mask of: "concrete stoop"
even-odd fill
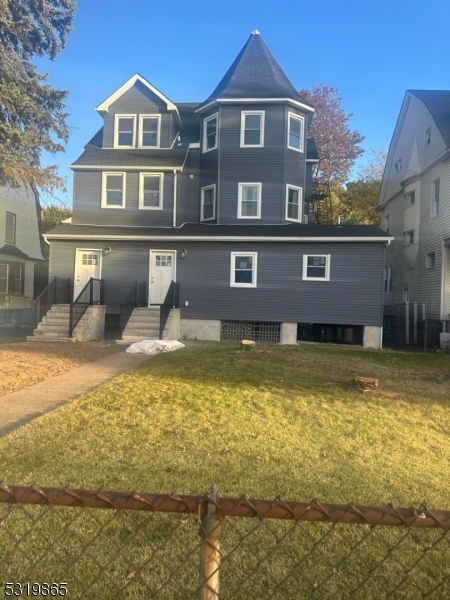
[[[160,307],[135,308],[124,330],[122,337],[122,341],[132,343],[144,340],[156,340],[160,339],[159,333],[160,323]],[[169,339],[174,340],[180,338],[180,309],[172,309],[168,317],[166,325],[163,334],[162,339]]]
[[[27,336],[27,341],[84,341],[103,340],[104,336],[106,307],[102,305],[89,306],[84,314],[81,318],[74,330],[72,339],[69,336],[69,330],[70,308],[70,304],[59,304],[53,306],[47,314],[33,331],[33,336]]]

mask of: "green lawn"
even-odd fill
[[[294,347],[258,346],[251,352],[241,352],[237,343],[198,343],[171,354],[157,356],[142,367],[120,377],[87,396],[33,422],[0,441],[0,478],[6,483],[202,494],[215,482],[221,495],[306,500],[313,498],[327,502],[407,506],[425,503],[431,507],[450,510],[450,412],[449,408],[450,356],[368,351],[353,348],[309,346]],[[271,560],[239,592],[233,586],[275,541],[289,525],[272,522],[258,529],[229,559],[222,580],[223,598],[266,598],[273,587],[272,577],[280,581],[295,563],[294,558],[308,552],[317,536],[329,531],[329,526],[316,524],[296,526]],[[129,515],[115,519],[103,532],[110,546],[123,541],[133,561],[144,561],[146,539],[154,549],[166,539],[168,529],[181,518],[161,515]],[[329,552],[336,562],[368,529],[352,526],[327,538],[302,566],[317,584],[327,575],[330,564],[321,554]],[[401,547],[403,568],[395,556],[376,572],[376,581],[361,589],[360,598],[381,598],[401,580],[400,574],[417,559],[417,543],[408,539]],[[428,560],[414,578],[415,585],[399,589],[397,598],[419,598],[418,589],[430,589],[432,581],[438,582],[439,569],[449,572],[450,552],[446,541],[436,548],[446,560]],[[314,596],[320,598],[346,598],[348,582],[355,587],[364,578],[354,564],[354,553]],[[197,524],[192,519],[178,526],[162,558],[166,569],[178,564],[187,548],[195,547]],[[384,530],[366,550],[366,541],[357,549],[358,563],[373,566],[386,554],[385,542],[393,545],[403,531]],[[92,579],[96,591],[92,598],[117,598],[110,580],[98,582],[100,566],[80,558],[78,563],[85,581]],[[113,580],[131,583],[121,597],[145,598],[140,579],[127,579],[133,569],[112,559]],[[179,586],[194,589],[193,567],[187,565],[160,597],[182,598]],[[297,574],[273,598],[307,598],[312,589]],[[85,513],[76,522],[77,540],[87,543],[98,522],[111,516],[97,511],[94,526]],[[255,521],[243,520],[227,527],[223,542],[226,553]],[[378,377],[380,390],[365,393],[352,386],[353,376]],[[34,573],[59,573],[51,556],[38,563]],[[154,591],[162,574],[151,568],[144,579]],[[43,531],[51,533],[62,513],[55,510]],[[22,531],[27,517],[23,521],[7,521],[14,531]],[[433,598],[448,598],[450,590],[439,589]],[[21,573],[26,576],[31,566],[22,558]],[[90,556],[101,556],[100,565],[106,564],[106,557],[97,549]],[[427,545],[432,538],[427,531],[421,538]],[[135,525],[141,534],[136,538],[130,534]],[[16,562],[3,576],[12,577]],[[74,598],[80,588],[73,582]]]

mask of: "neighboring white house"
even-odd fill
[[[405,95],[389,150],[377,207],[382,213],[382,228],[394,236],[394,240],[387,249],[384,279],[385,305],[407,302],[426,302],[428,319],[448,319],[450,311],[450,260],[449,256],[450,238],[450,91],[430,90],[408,90]]]
[[[0,186],[0,310],[10,309],[19,310],[30,308],[34,293],[34,266],[36,261],[43,260],[40,242],[39,215],[39,204],[35,194],[29,186],[10,187]],[[6,319],[0,319],[1,324]]]

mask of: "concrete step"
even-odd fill
[[[41,323],[45,324],[46,323],[60,324],[69,323],[69,317],[63,317],[50,315],[46,315],[42,320]]]
[[[147,335],[152,337],[159,336],[159,327],[157,330],[156,328],[152,329],[134,328],[126,328],[123,334],[126,335],[134,335],[147,336]]]
[[[54,339],[52,340],[63,338],[67,338],[68,336],[68,330],[62,332],[60,331],[52,331],[35,329],[33,332],[34,337],[37,338],[41,338]]]
[[[145,340],[160,340],[159,335],[153,336],[131,335],[123,335],[122,337],[122,341],[126,343],[133,343]]]
[[[36,337],[32,336],[27,336],[27,341],[36,342],[76,342],[77,340],[76,338],[60,337],[56,338],[48,337],[48,338],[40,336]]]
[[[39,323],[37,329],[39,331],[44,331],[65,332],[69,333],[69,328],[68,323],[64,324],[43,323]]]

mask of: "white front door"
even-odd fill
[[[81,249],[77,249],[76,252],[75,263],[74,286],[74,300],[77,298],[91,277],[96,279],[100,279],[101,273],[101,257],[102,253],[101,250]]]
[[[150,250],[150,274],[149,297],[149,304],[163,304],[170,286],[171,281],[175,281],[175,273],[176,251],[158,250]]]

